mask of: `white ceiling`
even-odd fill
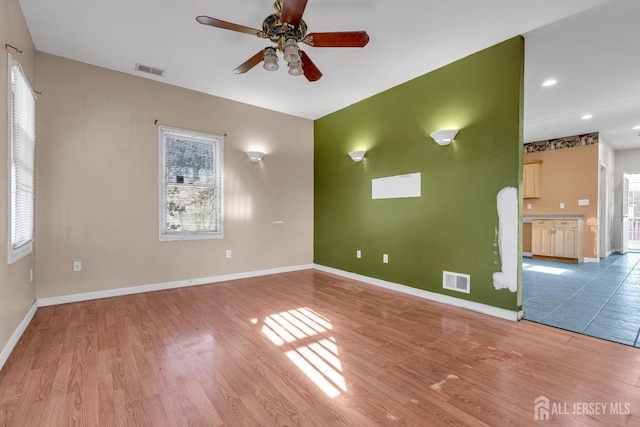
[[[556,137],[599,131],[602,139],[617,149],[640,148],[640,131],[631,129],[640,125],[640,29],[640,0],[611,0],[597,7],[537,29],[525,34],[525,141],[529,142]],[[548,77],[560,81],[556,86],[544,88],[540,85]],[[584,114],[594,115],[593,120],[580,120]]]
[[[259,29],[264,18],[274,12],[272,0],[57,0],[20,0],[36,48],[41,51],[302,117],[315,119],[519,34],[524,34],[526,39],[525,94],[525,141],[597,131],[616,148],[640,147],[640,140],[630,128],[640,124],[640,60],[633,46],[640,38],[640,3],[636,0],[414,0],[309,0],[304,16],[310,32],[367,30],[371,42],[363,49],[302,47],[325,75],[320,81],[311,84],[302,77],[289,77],[284,66],[275,72],[268,72],[259,66],[242,75],[232,74],[234,68],[269,44],[267,40],[244,34],[201,25],[194,20],[197,15],[205,15]],[[156,78],[133,70],[136,63],[167,69],[165,78]],[[557,78],[560,84],[543,90],[540,82],[550,76]],[[595,118],[587,122],[578,118],[586,111]]]

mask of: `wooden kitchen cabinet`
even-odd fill
[[[540,198],[542,193],[541,182],[542,160],[532,160],[524,162],[523,179],[523,198]]]
[[[553,220],[534,220],[532,223],[532,255],[553,256],[552,248],[553,226]]]
[[[568,258],[582,258],[581,255],[582,240],[579,231],[579,220],[554,220],[554,237],[553,241],[554,245],[554,256]],[[580,248],[578,248],[578,243],[580,243]]]
[[[532,221],[532,255],[535,256],[556,258],[561,261],[565,260],[573,262],[583,262],[582,247],[582,220],[560,220],[538,219]]]

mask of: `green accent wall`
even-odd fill
[[[493,273],[501,271],[497,237],[498,219],[496,196],[506,186],[520,189],[522,177],[522,121],[524,58],[524,39],[515,37],[317,120],[314,125],[315,151],[315,210],[314,263],[514,311],[518,308],[518,293],[493,288]],[[372,200],[371,179],[421,172],[421,198]],[[442,285],[442,270],[471,275],[471,294],[443,290]],[[454,142],[448,146],[438,146],[429,135],[437,129],[460,129]],[[354,150],[368,150],[362,163],[354,163],[347,153]],[[382,263],[382,253],[389,254],[389,264]],[[357,249],[362,250],[362,259],[355,258]],[[518,286],[520,291],[522,274],[519,267]]]

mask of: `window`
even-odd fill
[[[223,238],[223,201],[222,170],[223,136],[161,126],[159,130],[160,177],[160,241]]]
[[[34,228],[34,191],[35,155],[35,96],[19,63],[9,55],[8,64],[8,101],[9,151],[8,155],[9,169],[8,215],[9,219],[8,261],[9,265],[32,252]]]

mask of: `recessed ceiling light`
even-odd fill
[[[552,86],[556,84],[557,84],[557,80],[553,79],[549,79],[545,81],[544,81],[542,85],[542,86],[547,87]]]
[[[640,130],[640,125],[636,126],[631,129],[636,130]]]
[[[594,117],[590,114],[586,114],[581,117],[582,120],[588,120]]]

